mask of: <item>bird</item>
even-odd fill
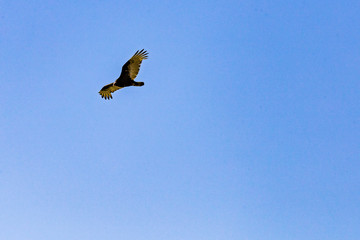
[[[143,50],[139,50],[123,65],[122,70],[120,75],[115,81],[115,82],[105,85],[99,92],[99,93],[103,99],[104,98],[108,100],[113,98],[111,93],[112,93],[122,88],[130,86],[143,86],[145,82],[138,82],[134,81],[139,71],[142,60],[147,59],[148,59],[148,54],[146,50],[142,49]]]

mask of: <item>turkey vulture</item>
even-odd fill
[[[147,59],[148,57],[148,53],[143,48],[142,50],[138,51],[123,65],[121,74],[120,75],[118,79],[114,82],[104,86],[99,92],[102,98],[108,99],[112,98],[112,97],[111,93],[115,92],[115,91],[125,87],[132,86],[143,86],[145,82],[138,82],[134,81],[138,73],[143,59]]]

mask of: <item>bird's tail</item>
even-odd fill
[[[133,86],[143,86],[144,84],[144,82],[135,82],[134,80]]]

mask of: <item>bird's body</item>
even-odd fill
[[[149,58],[147,57],[148,53],[143,49],[139,51],[138,51],[134,54],[132,58],[125,63],[122,68],[122,71],[118,79],[114,82],[104,86],[99,92],[102,98],[108,99],[112,98],[111,92],[112,93],[122,88],[130,86],[142,86],[145,84],[142,82],[138,82],[134,81],[139,71],[142,60]]]

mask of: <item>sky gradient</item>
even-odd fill
[[[0,239],[13,240],[117,240],[121,239],[142,240],[264,240],[360,239],[360,28],[359,1],[181,1],[0,1],[0,67],[1,83],[0,128]],[[115,92],[110,102],[101,98],[98,91],[119,76],[122,66],[137,50],[143,48],[149,52],[149,59],[143,61],[137,80],[145,82],[143,87],[129,87]]]

